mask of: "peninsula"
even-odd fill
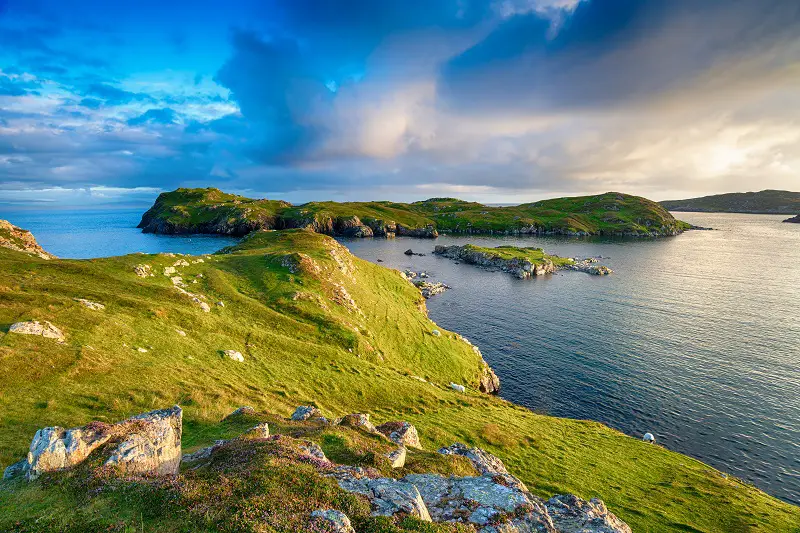
[[[795,214],[800,212],[800,192],[796,192],[777,190],[764,190],[759,192],[731,193],[707,196],[698,198],[660,202],[662,206],[670,211],[697,212],[744,213],[759,214]]]
[[[307,230],[255,231],[235,246],[211,255],[141,254],[87,260],[45,259],[34,245],[0,245],[0,394],[0,462],[6,469],[0,489],[0,530],[19,532],[94,531],[276,531],[333,531],[345,533],[572,532],[689,531],[791,531],[800,527],[798,509],[694,459],[623,434],[596,422],[542,416],[493,396],[499,384],[475,345],[429,320],[422,294],[399,272],[357,258],[331,237]]]
[[[496,207],[450,198],[433,198],[415,203],[377,202],[313,202],[295,206],[281,200],[253,199],[226,193],[214,188],[198,189],[182,188],[159,196],[152,207],[144,214],[138,227],[145,232],[168,234],[207,233],[211,234],[244,235],[257,229],[277,229],[304,228],[323,234],[348,237],[386,237],[403,236],[435,238],[439,233],[505,235],[542,234],[636,236],[662,236],[675,235],[693,227],[676,219],[660,205],[644,198],[614,192],[593,196],[560,198],[508,207]]]

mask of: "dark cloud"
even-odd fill
[[[127,121],[127,124],[131,126],[138,126],[150,124],[170,125],[178,123],[180,119],[179,115],[173,109],[167,108],[161,108],[157,109],[150,109],[138,116]]]
[[[135,101],[152,101],[152,98],[146,94],[127,91],[113,86],[106,83],[92,83],[86,89],[84,93],[86,97],[94,97],[105,101],[106,105],[120,105],[129,103]]]

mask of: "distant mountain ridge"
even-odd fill
[[[759,192],[729,193],[682,200],[677,200],[660,202],[662,206],[671,211],[706,212],[749,213],[758,214],[800,214],[800,192],[796,192],[777,190],[764,190]]]

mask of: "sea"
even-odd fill
[[[444,328],[460,333],[477,345],[502,381],[501,397],[552,416],[597,420],[638,439],[648,431],[666,448],[690,455],[789,502],[800,505],[800,225],[781,223],[785,216],[733,214],[674,213],[678,218],[713,231],[690,231],[676,237],[649,239],[548,236],[505,237],[443,236],[434,241],[407,238],[341,240],[355,255],[388,267],[427,273],[433,281],[444,281],[452,289],[427,301],[430,317]],[[45,249],[64,258],[88,258],[139,252],[209,253],[237,241],[227,237],[146,235],[136,229],[142,209],[85,211],[14,211],[0,216],[32,232]],[[434,244],[470,244],[489,246],[507,245],[543,247],[548,253],[578,258],[595,257],[615,272],[603,278],[570,271],[525,281],[433,255]],[[405,256],[407,248],[424,255]]]

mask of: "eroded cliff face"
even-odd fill
[[[32,254],[44,259],[53,259],[55,256],[45,251],[37,242],[33,235],[28,231],[15,226],[6,220],[0,220],[0,247],[7,248],[16,251]]]

